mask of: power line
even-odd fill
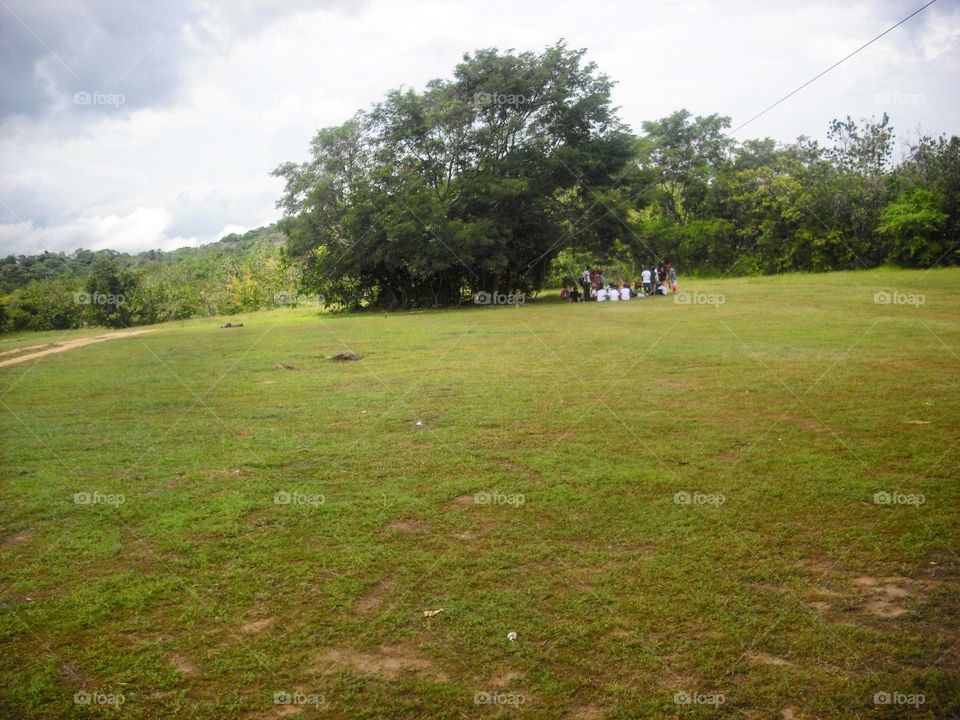
[[[800,86],[728,133],[728,135],[733,135],[744,127],[768,112],[815,81],[881,38],[890,32],[927,8],[938,0],[932,0],[852,52]]]

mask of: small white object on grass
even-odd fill
[[[510,641],[516,641],[518,636],[516,632],[512,631],[507,634],[507,639]]]
[[[419,427],[423,426],[423,422],[419,420],[417,420],[415,424],[418,428]]]

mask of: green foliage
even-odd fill
[[[728,135],[729,118],[720,115],[694,116],[684,109],[644,123],[638,137],[620,123],[610,97],[612,81],[562,41],[538,53],[484,49],[465,55],[448,80],[431,80],[423,90],[393,90],[367,112],[358,112],[342,125],[318,130],[305,163],[284,163],[273,171],[286,185],[278,204],[285,214],[279,223],[201,247],[127,254],[106,250],[0,258],[0,330],[62,328],[93,324],[121,327],[203,315],[247,312],[277,304],[278,293],[293,305],[292,291],[323,295],[340,310],[376,307],[413,308],[458,304],[477,291],[530,294],[575,280],[584,266],[602,266],[623,277],[653,263],[671,262],[681,274],[744,275],[869,268],[890,264],[912,268],[960,264],[960,137],[920,137],[896,166],[892,161],[894,134],[889,118],[830,121],[827,146],[803,137],[787,145],[765,138],[736,141]],[[76,291],[88,294],[90,302],[68,301]]]
[[[313,141],[311,161],[301,164],[286,163],[274,171],[287,182],[280,204],[287,215],[280,226],[287,235],[291,254],[304,261],[306,286],[348,306],[417,307],[456,304],[473,291],[534,292],[544,285],[552,259],[576,230],[580,246],[603,247],[625,231],[606,207],[618,197],[610,191],[630,160],[632,139],[620,126],[610,102],[611,81],[583,59],[584,51],[570,51],[561,42],[538,54],[481,50],[469,55],[455,68],[453,80],[431,80],[424,92],[394,90],[369,113],[360,113],[340,127],[321,130]]]
[[[76,282],[66,278],[35,281],[5,297],[3,301],[4,311],[4,330],[57,330],[80,327],[83,322],[83,306],[78,299],[82,294],[82,287]]]
[[[152,251],[133,256],[104,252],[79,251],[68,258],[61,269],[63,274],[54,279],[32,280],[0,298],[0,331],[61,329],[92,325],[124,327],[182,319],[198,315],[219,315],[250,311],[276,305],[278,294],[283,294],[282,302],[289,302],[288,295],[297,288],[299,269],[290,260],[282,246],[282,237],[273,226],[252,231],[242,236],[232,235],[210,245],[164,253]],[[36,268],[34,258],[21,256],[6,264],[10,277],[17,275],[10,268]]]
[[[937,261],[944,249],[944,241],[942,232],[949,217],[939,209],[943,200],[939,194],[922,188],[913,188],[888,205],[883,212],[878,232],[891,238],[893,245],[890,252],[890,258],[894,263],[905,266],[928,266]]]

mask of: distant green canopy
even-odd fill
[[[628,230],[607,208],[617,204],[632,185],[623,176],[632,172],[633,137],[618,120],[610,99],[611,81],[583,58],[585,50],[569,50],[562,41],[538,54],[479,50],[455,67],[453,80],[432,80],[423,92],[395,90],[368,112],[360,112],[342,126],[320,130],[312,142],[312,158],[304,164],[285,163],[273,172],[287,183],[280,205],[287,215],[279,224],[288,237],[291,256],[306,260],[305,280],[310,288],[351,306],[365,301],[379,306],[406,307],[455,304],[472,292],[527,292],[541,288],[556,253],[575,236],[579,245],[600,248]]]

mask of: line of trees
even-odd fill
[[[182,248],[172,252],[149,251],[135,255],[112,252],[80,250],[69,255],[48,253],[38,256],[10,256],[0,261],[0,280],[5,294],[0,295],[0,331],[69,329],[89,325],[128,327],[199,316],[222,315],[251,311],[296,301],[288,292],[298,284],[298,267],[286,255],[282,236],[272,225],[240,235],[230,235],[211,245],[194,248]]]
[[[825,146],[805,137],[785,145],[768,138],[737,142],[729,135],[730,119],[721,115],[695,116],[685,110],[643,124],[638,136],[620,121],[610,95],[614,83],[579,51],[559,42],[540,53],[484,50],[465,55],[449,80],[432,80],[423,91],[397,90],[341,125],[317,132],[307,162],[282,164],[273,173],[285,182],[280,223],[203,247],[129,255],[105,251],[0,258],[0,331],[67,328],[90,324],[127,326],[195,316],[243,312],[277,305],[277,296],[295,288],[342,308],[413,308],[459,304],[477,292],[526,294],[575,278],[584,264],[635,267],[666,259],[685,272],[738,275],[865,268],[886,264],[918,268],[960,263],[960,138],[920,136],[895,163],[893,157],[894,133],[888,116],[856,122],[850,118],[830,122]]]
[[[609,98],[612,81],[561,42],[538,54],[482,50],[465,56],[449,80],[433,80],[423,92],[399,90],[340,126],[318,131],[307,163],[284,163],[273,172],[287,184],[280,203],[289,252],[304,264],[304,290],[320,292],[346,306],[415,307],[457,304],[476,292],[532,292],[575,269],[560,265],[571,258],[628,259],[638,265],[665,258],[688,272],[747,274],[848,269],[886,264],[917,268],[960,262],[960,138],[920,137],[897,165],[892,158],[894,135],[888,116],[856,122],[848,118],[830,123],[827,146],[803,137],[786,146],[767,138],[738,143],[728,134],[731,119],[716,114],[698,118],[683,110],[644,124],[638,137],[620,122]]]

